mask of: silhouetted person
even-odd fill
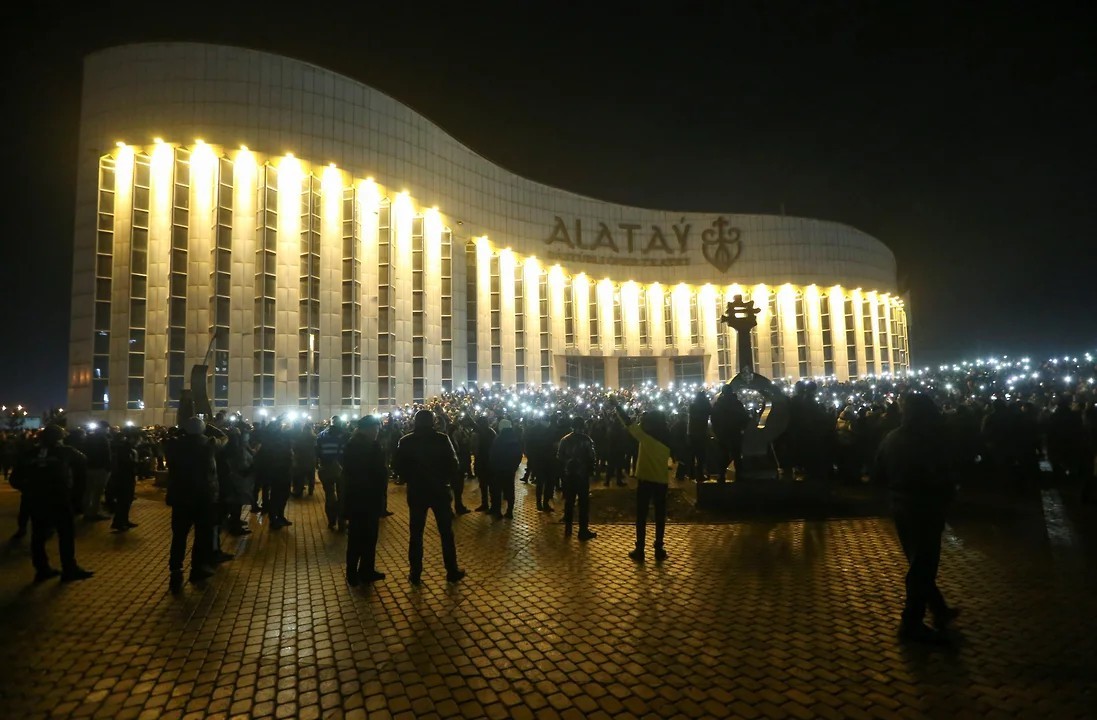
[[[114,507],[114,518],[110,528],[121,533],[138,526],[129,520],[129,514],[135,495],[139,459],[137,450],[138,430],[134,428],[126,428],[113,448],[114,464],[108,483]]]
[[[325,495],[325,510],[329,530],[344,529],[342,493],[342,456],[348,436],[340,416],[332,416],[330,426],[318,435],[315,442],[316,450],[314,458],[319,460],[319,476]]]
[[[597,452],[592,439],[585,432],[585,420],[581,417],[575,417],[572,422],[572,432],[561,439],[558,451],[558,459],[563,474],[564,492],[564,511],[565,537],[570,537],[572,533],[572,521],[576,503],[578,507],[579,530],[578,539],[583,541],[596,538],[597,534],[589,530],[590,479],[597,464]]]
[[[51,424],[42,430],[37,443],[16,465],[10,477],[11,485],[21,491],[26,501],[31,527],[31,557],[36,573],[34,582],[41,582],[60,575],[63,583],[90,578],[93,573],[80,567],[75,559],[74,516],[71,500],[72,477],[75,473],[80,472],[87,459],[78,451],[63,444],[64,431],[60,426]],[[58,571],[51,566],[45,548],[47,540],[53,531],[57,533],[62,570]]]
[[[749,414],[736,393],[730,386],[725,385],[718,395],[712,409],[711,420],[712,429],[723,454],[721,471],[716,478],[720,483],[725,480],[728,464],[733,465],[738,480],[742,457],[743,434],[751,419]]]
[[[423,550],[423,537],[428,509],[433,512],[441,540],[443,559],[447,572],[447,582],[459,582],[466,572],[459,568],[452,526],[451,493],[450,484],[452,476],[459,472],[458,460],[448,436],[434,430],[434,414],[429,410],[420,410],[414,416],[413,431],[400,439],[394,460],[397,471],[406,484],[409,510],[409,581],[416,585],[421,582]]]
[[[84,520],[89,521],[107,520],[109,516],[100,513],[100,506],[113,464],[110,434],[112,427],[105,421],[99,421],[94,431],[85,440],[85,451],[87,462],[86,480],[83,513]]]
[[[491,484],[489,490],[489,505],[488,512],[499,517],[513,517],[513,509],[515,493],[515,475],[522,459],[521,441],[517,431],[509,419],[501,419],[498,425],[499,431],[492,445],[490,453]],[[501,503],[507,501],[507,512],[503,512]]]
[[[183,581],[182,570],[188,534],[194,529],[189,580],[195,584],[213,575],[214,554],[213,531],[219,491],[215,455],[219,444],[206,436],[206,425],[200,418],[192,417],[181,422],[180,432],[170,439],[165,450],[168,463],[168,483],[166,501],[171,510],[171,524],[172,534],[169,557],[170,591],[177,592],[181,591]]]
[[[386,575],[376,570],[376,548],[379,532],[379,520],[384,515],[388,473],[384,450],[379,442],[380,420],[371,414],[358,419],[357,428],[344,447],[342,469],[343,501],[348,530],[346,558],[346,577],[349,585],[356,586],[361,582],[372,582],[384,579]]]
[[[486,417],[480,417],[476,423],[476,436],[477,444],[475,470],[480,492],[480,505],[474,509],[478,512],[484,512],[490,510],[490,502],[489,498],[492,475],[491,464],[491,451],[496,438],[496,433],[490,426]]]
[[[689,453],[688,457],[689,475],[694,481],[699,482],[706,478],[707,474],[706,461],[706,447],[708,443],[709,425],[709,420],[712,410],[707,394],[703,391],[698,391],[688,409],[688,433]]]
[[[908,393],[901,398],[901,424],[882,441],[874,463],[874,475],[891,489],[893,515],[899,540],[909,565],[905,580],[906,596],[899,632],[901,641],[944,642],[942,632],[959,613],[948,606],[936,584],[946,509],[954,496],[954,486],[950,477],[947,451],[942,438],[942,422],[933,400],[927,395]],[[927,606],[933,617],[935,630],[923,624]]]

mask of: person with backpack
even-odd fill
[[[565,537],[571,537],[573,512],[577,501],[579,526],[578,539],[584,541],[596,538],[597,534],[589,530],[589,510],[590,480],[599,460],[592,438],[585,433],[586,423],[582,417],[578,416],[571,421],[572,432],[561,439],[559,444],[558,457],[563,476]]]
[[[31,527],[31,557],[36,572],[34,580],[40,582],[59,576],[63,583],[91,578],[94,573],[79,566],[75,557],[75,538],[74,515],[71,499],[73,476],[83,472],[87,460],[82,453],[63,444],[64,429],[52,423],[42,430],[37,443],[15,468],[11,477],[11,484],[22,493],[28,505]],[[57,532],[61,565],[60,572],[50,565],[45,545],[53,530]]]

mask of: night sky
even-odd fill
[[[1029,353],[1038,357],[1097,348],[1097,136],[1094,110],[1097,19],[1094,3],[989,3],[937,11],[928,3],[734,3],[718,10],[656,10],[601,15],[523,3],[492,6],[458,3],[460,10],[425,11],[423,3],[348,4],[303,4],[294,12],[241,13],[193,3],[113,7],[110,13],[50,5],[36,17],[14,17],[8,24],[3,152],[6,189],[0,271],[4,294],[0,400],[41,406],[65,402],[72,232],[82,56],[90,50],[134,41],[185,40],[241,45],[303,59],[360,80],[409,105],[481,155],[529,179],[616,203],[694,212],[784,213],[844,222],[876,236],[896,252],[901,288],[910,292],[912,359],[918,366],[990,353]]]

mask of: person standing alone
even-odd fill
[[[452,527],[453,516],[450,485],[452,477],[459,472],[458,459],[448,436],[434,430],[434,416],[432,411],[423,409],[414,415],[413,431],[400,439],[395,456],[395,465],[400,476],[406,482],[410,527],[409,552],[409,581],[417,586],[421,581],[423,554],[423,537],[428,509],[433,512],[439,533],[448,582],[458,582],[467,574],[458,566],[456,548]]]
[[[353,587],[362,582],[372,582],[384,579],[386,574],[377,571],[375,563],[380,518],[386,513],[385,506],[388,473],[384,450],[378,440],[380,420],[371,414],[358,419],[357,428],[344,447],[342,471],[344,509],[348,530],[346,565],[346,582]]]
[[[655,560],[660,561],[667,558],[664,541],[671,437],[665,413],[658,411],[645,411],[637,424],[633,423],[621,407],[616,406],[617,416],[639,445],[636,474],[637,482],[636,546],[628,556],[639,563],[645,561],[646,525],[649,505],[654,505],[655,534],[654,547]]]

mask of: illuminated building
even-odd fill
[[[323,415],[384,410],[471,383],[513,386],[597,382],[613,387],[643,382],[716,382],[730,377],[739,365],[732,332],[718,321],[726,301],[740,292],[762,309],[754,341],[756,370],[769,376],[857,376],[893,372],[909,367],[906,305],[897,292],[893,253],[872,237],[839,223],[782,216],[680,213],[614,205],[539,184],[496,167],[393,98],[354,81],[300,61],[244,49],[184,43],[153,43],[102,50],[86,59],[78,172],[69,389],[69,411],[149,423],[170,421],[191,367],[202,362],[213,337],[210,394],[214,408]]]

